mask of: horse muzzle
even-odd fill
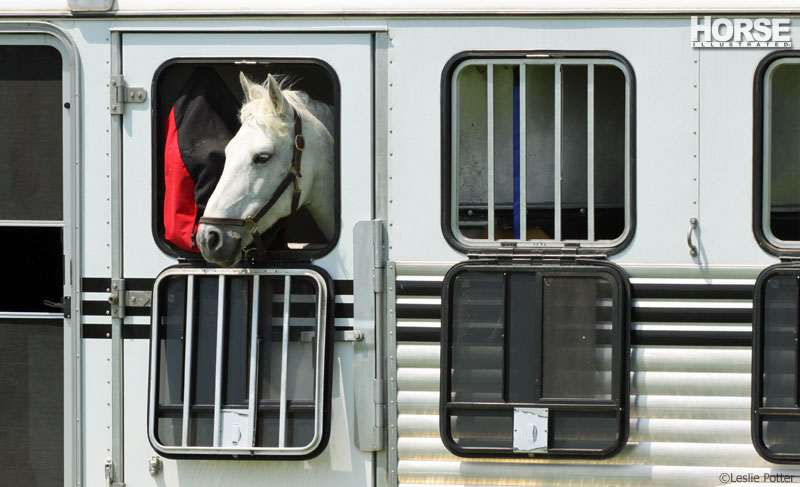
[[[198,228],[196,236],[196,242],[204,259],[210,262],[226,267],[236,264],[241,259],[242,245],[242,235],[240,230],[226,229],[225,226],[205,223],[201,223]]]

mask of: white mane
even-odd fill
[[[284,136],[292,129],[291,124],[284,119],[285,111],[283,104],[276,103],[271,99],[265,82],[258,91],[252,90],[247,96],[248,101],[241,107],[239,115],[240,122],[244,124],[250,119],[279,135]],[[310,98],[305,92],[292,90],[282,89],[282,93],[293,109],[301,111],[308,111],[321,121],[328,131],[333,134],[333,109],[328,105]],[[285,80],[280,82],[281,86],[287,84]]]

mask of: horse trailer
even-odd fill
[[[297,2],[134,0],[6,0],[0,8],[0,142],[0,238],[9,269],[0,291],[0,484],[12,486],[417,486],[708,485],[800,482],[800,49],[800,5],[791,1],[605,2],[605,7],[581,0],[476,2]]]

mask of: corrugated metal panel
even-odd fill
[[[635,308],[643,311],[632,325],[635,338],[633,346],[631,360],[631,413],[629,442],[620,454],[606,460],[478,459],[456,457],[445,449],[439,435],[439,366],[438,319],[433,318],[441,301],[434,295],[439,285],[429,275],[398,275],[398,337],[418,337],[416,341],[399,341],[396,350],[397,417],[391,419],[397,426],[398,485],[410,487],[420,485],[448,486],[505,485],[721,485],[725,476],[783,472],[800,474],[799,468],[773,465],[758,457],[750,441],[750,346],[740,346],[751,325],[742,319],[743,313],[750,313],[752,305],[742,280],[715,280],[711,286],[697,280],[633,279]],[[678,337],[679,345],[651,344],[653,335],[667,330],[668,340]],[[684,286],[698,284],[698,299]],[[731,333],[739,337],[733,341],[717,338]],[[696,310],[717,310],[709,314],[691,314]],[[642,299],[635,298],[638,284]],[[673,314],[660,314],[664,310],[674,310]],[[727,346],[711,346],[720,342]]]

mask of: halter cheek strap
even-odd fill
[[[204,216],[199,219],[199,223],[234,226],[241,226],[243,231],[249,233],[253,236],[253,240],[259,260],[263,261],[266,256],[266,248],[258,228],[258,223],[274,205],[292,183],[294,186],[291,205],[291,214],[294,214],[297,210],[301,193],[299,182],[301,175],[301,165],[302,153],[305,148],[305,141],[302,131],[302,122],[295,108],[294,113],[295,130],[294,135],[294,142],[292,162],[288,169],[287,173],[270,197],[259,209],[255,214],[244,218],[228,218],[208,217]]]

